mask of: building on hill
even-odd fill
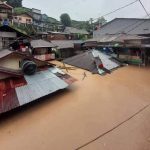
[[[26,13],[23,13],[19,15],[16,14],[16,16],[14,13],[13,17],[13,21],[14,23],[23,24],[33,24],[33,18],[30,14]]]
[[[0,1],[0,23],[2,24],[4,24],[9,25],[7,24],[12,23],[13,17],[13,7],[9,5],[5,2]]]
[[[39,26],[40,26],[41,20],[42,22],[42,17],[41,10],[40,10],[33,8],[32,9],[33,24]]]
[[[93,32],[93,38],[97,38],[101,36],[102,35],[108,34],[112,35],[117,34],[128,34],[135,35],[146,36],[150,36],[150,19],[146,19],[130,18],[117,18],[107,23],[100,28],[100,29]]]

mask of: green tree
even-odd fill
[[[103,17],[99,17],[101,18],[98,18],[97,22],[93,23],[96,25],[98,25],[98,24],[102,26],[103,25],[107,23],[107,20]]]
[[[15,8],[16,7],[22,7],[22,0],[2,0],[5,1],[10,5]]]
[[[70,16],[66,13],[65,13],[61,15],[60,18],[62,24],[66,27],[66,26],[69,27],[71,26],[71,20]]]

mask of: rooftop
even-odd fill
[[[120,34],[118,33],[134,34],[139,35],[150,34],[150,19],[146,19],[130,18],[117,18],[107,23],[103,26],[99,29],[101,30],[94,31],[94,37],[97,37],[103,34]]]
[[[43,40],[39,39],[41,40],[32,40],[31,42],[31,46],[34,48],[49,48],[56,47],[56,45],[50,42]]]

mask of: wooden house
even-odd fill
[[[43,40],[39,39],[41,40],[32,40],[31,42],[31,46],[32,50],[31,52],[34,57],[35,58],[46,61],[50,60],[54,60],[55,58],[55,54],[56,53],[52,52],[52,48],[56,47],[53,43]]]

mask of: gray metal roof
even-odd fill
[[[53,40],[50,42],[57,46],[58,49],[63,49],[70,48],[74,48],[74,44],[77,43],[82,43],[82,41],[80,40]]]
[[[86,30],[74,28],[72,27],[66,27],[64,31],[65,32],[69,34],[83,34],[88,35],[89,34]]]
[[[139,40],[146,39],[150,39],[149,37],[145,37],[136,35],[122,34],[113,34],[115,35],[108,34],[102,35],[104,34],[100,35],[99,36],[92,39],[87,40],[86,42],[90,42],[94,41],[103,43],[106,42],[122,42],[122,43],[126,40]]]
[[[123,33],[139,35],[150,34],[150,19],[144,19],[128,18],[117,18],[109,22],[103,26],[102,26],[100,30],[94,31],[94,38],[98,37],[103,34],[114,34]]]
[[[84,69],[96,74],[100,74],[100,75],[105,73],[105,70],[99,68],[95,63],[95,58],[99,58],[101,61],[105,69],[109,70],[110,71],[116,68],[120,67],[120,63],[118,63],[112,60],[112,56],[107,55],[97,50],[91,50],[93,51],[86,52],[79,55],[74,56],[70,58],[65,59],[64,62],[64,63],[77,67]]]
[[[16,88],[16,91],[20,106],[21,106],[34,100],[38,99],[42,97],[50,94],[57,91],[68,87],[68,84],[59,78],[55,75],[49,70],[45,70],[47,71],[42,71],[37,73],[33,76],[25,76],[25,78],[28,84],[24,86]]]
[[[49,48],[54,47],[55,47],[57,46],[52,43],[44,40],[39,39],[41,40],[32,40],[31,42],[31,46],[34,48],[43,48],[43,47],[47,48],[51,47]]]
[[[111,71],[111,70],[119,67],[120,65],[118,63],[114,62],[111,60],[111,56],[105,54],[99,51],[95,50],[93,50],[92,53],[94,57],[99,57],[100,58],[102,62],[104,67],[109,70]]]
[[[90,51],[88,52],[87,52],[71,57],[64,60],[64,63],[77,67],[81,68],[85,70],[87,70],[91,72],[96,74],[98,73],[96,65],[95,66],[93,56],[91,51]]]

